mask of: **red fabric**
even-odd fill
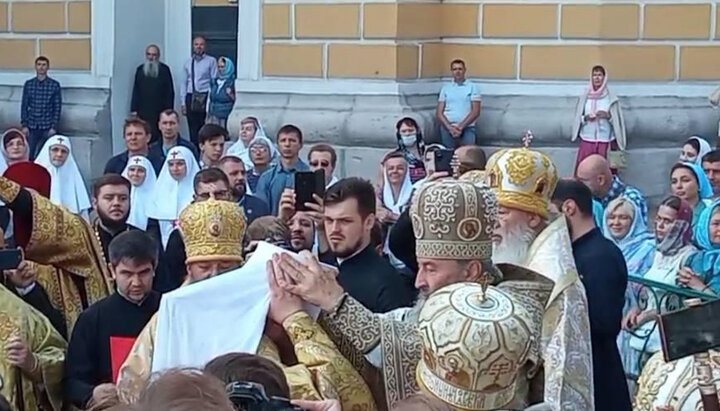
[[[580,148],[579,146],[575,167],[575,173],[579,165],[584,159],[592,155],[597,154],[602,156],[607,159],[607,154],[611,143],[601,142],[588,142],[584,140],[580,139]]]
[[[121,366],[125,361],[129,355],[135,342],[136,338],[132,337],[119,337],[111,336],[110,341],[111,367],[112,371],[112,382],[116,383]]]
[[[25,161],[10,165],[3,175],[6,178],[26,188],[32,189],[42,196],[48,198],[50,194],[51,178],[49,173],[44,167],[29,161]],[[32,222],[26,222],[13,216],[14,236],[16,244],[22,247],[26,247],[31,237],[32,227]]]
[[[28,161],[11,164],[4,173],[4,177],[9,179],[21,185],[25,188],[32,189],[48,199],[50,194],[51,180],[49,172],[42,166]]]

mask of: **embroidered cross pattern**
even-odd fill
[[[174,151],[169,154],[171,155],[173,160],[177,159],[176,158],[179,154],[179,152],[178,151]]]
[[[506,374],[512,371],[512,365],[506,361],[503,361],[494,363],[490,366],[487,373],[491,376],[497,377],[501,375]]]
[[[65,140],[61,137],[60,137],[56,140],[58,140],[58,142],[62,144],[64,141]]]
[[[134,162],[136,165],[140,163],[142,161],[138,158],[136,158],[135,157]]]
[[[522,141],[524,147],[527,148],[529,147],[534,137],[533,133],[531,130],[527,130],[523,136]]]

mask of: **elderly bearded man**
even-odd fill
[[[556,168],[547,155],[524,148],[500,150],[489,159],[486,170],[486,181],[497,194],[499,205],[498,225],[493,234],[493,260],[497,263],[517,264],[536,272],[553,281],[555,285],[543,317],[543,333],[541,342],[545,380],[544,393],[545,401],[558,410],[594,410],[591,338],[586,294],[577,272],[573,257],[569,232],[564,217],[549,221],[549,201],[558,180]]]
[[[428,295],[445,286],[461,282],[485,282],[496,283],[516,277],[521,270],[527,278],[527,271],[508,265],[497,267],[492,264],[492,228],[496,225],[497,198],[489,188],[467,182],[446,179],[424,184],[414,197],[410,212],[416,244],[416,251],[419,268],[415,285],[422,295],[414,308],[400,308],[384,314],[373,314],[345,292],[338,283],[334,272],[330,269],[324,269],[306,252],[300,253],[307,258],[305,264],[282,256],[280,267],[286,277],[291,277],[295,284],[284,282],[281,286],[322,308],[321,321],[343,351],[358,367],[362,367],[363,354],[371,365],[382,370],[384,378],[384,394],[376,392],[376,399],[385,399],[389,408],[419,390],[416,380],[416,367],[421,358],[420,339],[417,326],[418,315]],[[537,402],[522,396],[521,403]],[[477,409],[467,404],[463,409]],[[364,374],[368,379],[374,375]]]

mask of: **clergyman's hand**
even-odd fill
[[[17,334],[12,334],[5,344],[5,355],[8,362],[12,365],[17,367],[25,373],[31,373],[36,366],[36,362],[37,360],[31,351],[28,343],[21,337]]]
[[[302,310],[302,302],[300,298],[283,289],[277,282],[289,282],[287,278],[282,278],[283,274],[277,267],[277,263],[274,261],[268,261],[266,266],[271,298],[270,301],[270,307],[268,315],[272,320],[279,324],[283,324],[284,320],[291,315]]]
[[[276,277],[279,286],[308,302],[316,305],[327,311],[332,310],[337,304],[344,293],[343,288],[337,283],[337,270],[321,266],[314,255],[305,250],[300,253],[300,262],[292,256],[287,254],[274,255],[273,259],[276,264],[275,269],[280,271],[282,275]]]

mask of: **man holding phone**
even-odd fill
[[[281,156],[279,162],[263,173],[259,180],[254,194],[266,203],[270,208],[272,215],[277,216],[279,212],[280,201],[283,191],[287,188],[293,188],[295,180],[295,171],[306,171],[310,170],[309,166],[299,158],[299,153],[302,147],[303,141],[302,131],[296,126],[288,124],[280,128],[277,134],[277,145]]]

